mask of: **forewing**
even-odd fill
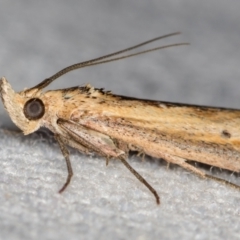
[[[161,151],[184,158],[193,160],[236,171],[240,171],[240,110],[206,107],[168,103],[134,99],[117,96],[110,96],[109,100],[105,99],[100,104],[99,99],[87,102],[87,107],[83,105],[74,111],[71,116],[71,120],[91,129],[100,132],[113,138],[135,146],[151,156],[159,157]]]

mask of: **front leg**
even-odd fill
[[[65,140],[69,138],[69,141],[73,143],[79,144],[90,150],[95,152],[100,155],[106,157],[107,159],[112,158],[116,158],[121,160],[124,165],[128,168],[128,170],[132,172],[137,179],[141,182],[152,192],[156,199],[157,204],[161,203],[160,202],[159,197],[155,189],[135,170],[127,163],[126,159],[127,153],[120,149],[116,146],[116,142],[107,135],[101,133],[86,127],[74,122],[62,119],[58,119],[57,123],[63,135]],[[62,139],[57,134],[57,139],[63,154],[65,157],[68,169],[68,177],[66,182],[63,187],[60,191],[62,192],[67,186],[70,182],[72,174],[73,175],[68,152],[66,149]]]
[[[62,153],[66,161],[66,162],[68,173],[67,179],[65,183],[59,191],[59,193],[62,193],[70,183],[71,179],[73,175],[73,172],[70,159],[69,158],[69,152],[65,145],[65,140],[63,140],[61,136],[59,134],[55,134],[55,137],[60,147]]]

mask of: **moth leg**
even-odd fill
[[[106,160],[106,166],[108,166],[109,162],[109,157],[107,155]]]
[[[157,192],[143,177],[133,168],[129,164],[123,157],[119,157],[119,158],[122,162],[135,177],[149,189],[155,197],[156,199],[157,204],[160,204],[160,198]]]
[[[113,142],[116,147],[124,152],[127,159],[130,149],[131,151],[129,144],[128,144],[125,142],[118,139],[113,139]]]
[[[61,139],[64,144],[67,145],[68,145],[73,148],[78,150],[79,151],[84,154],[88,154],[86,155],[90,154],[89,149],[83,145],[75,141],[72,141],[71,138],[69,138],[66,136],[63,137],[61,134]]]
[[[107,158],[107,164],[109,158],[115,158],[120,159],[125,166],[133,173],[135,177],[147,187],[154,195],[156,199],[157,204],[161,203],[160,202],[159,197],[155,189],[135,170],[125,161],[126,155],[124,151],[120,149],[116,146],[116,142],[108,136],[106,135],[76,123],[66,120],[62,119],[58,119],[57,123],[65,137],[69,138],[73,141],[85,146],[91,150]]]
[[[214,180],[221,183],[226,184],[226,185],[234,188],[240,190],[240,186],[224,179],[219,178],[211,175],[205,174],[205,176],[206,178]]]
[[[166,161],[167,159],[168,163],[173,163],[178,165],[184,168],[189,171],[190,171],[194,173],[202,178],[206,178],[211,179],[217,181],[221,183],[223,183],[234,188],[240,189],[240,186],[236,184],[232,183],[228,181],[211,175],[206,174],[205,172],[198,169],[185,161],[187,160],[176,156],[165,154],[162,156]]]
[[[117,158],[121,155],[125,155],[125,152],[118,148],[110,137],[106,135],[76,123],[66,120],[62,119],[58,119],[57,123],[61,130],[65,138],[71,139],[71,142],[78,143],[90,150],[104,157],[109,157],[107,158],[113,157]]]
[[[167,162],[167,169],[171,168],[170,167],[170,162]]]
[[[137,157],[141,157],[142,162],[144,162],[145,158],[145,152],[143,151],[139,151],[137,155]]]
[[[68,175],[65,183],[59,191],[59,193],[62,193],[66,188],[69,184],[73,175],[73,172],[71,164],[69,157],[69,152],[64,143],[64,141],[60,136],[59,134],[55,134],[55,137],[60,147],[62,153],[66,161],[67,169],[68,171]]]
[[[138,152],[137,153],[137,157],[141,157],[141,160],[144,161],[145,157],[145,151],[141,148],[132,144],[128,144],[129,150],[134,151]]]
[[[128,156],[129,151],[134,151],[138,152],[137,155],[137,157],[141,157],[142,161],[144,161],[145,157],[145,153],[143,149],[138,147],[131,144],[126,143],[120,140],[114,140],[114,142],[118,148],[124,151],[126,155],[127,158]]]

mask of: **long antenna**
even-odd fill
[[[67,67],[61,70],[55,74],[48,78],[44,80],[40,83],[33,87],[25,91],[29,92],[34,89],[38,89],[39,90],[44,88],[58,78],[67,73],[74,70],[85,67],[101,64],[131,57],[150,52],[158,50],[175,46],[185,45],[189,45],[189,43],[180,43],[168,45],[163,46],[145,50],[136,53],[123,56],[114,58],[113,57],[140,47],[159,40],[165,38],[180,34],[180,32],[177,32],[173,33],[154,38],[136,45],[116,52],[109,54],[96,58],[86,61],[74,64]]]

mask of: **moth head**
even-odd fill
[[[44,104],[40,98],[38,98],[38,94],[34,94],[34,91],[27,94],[24,91],[17,93],[13,90],[11,86],[3,76],[0,81],[0,92],[3,104],[13,122],[25,133],[23,134],[29,134],[37,130],[41,125],[41,119],[45,113],[45,108]]]

